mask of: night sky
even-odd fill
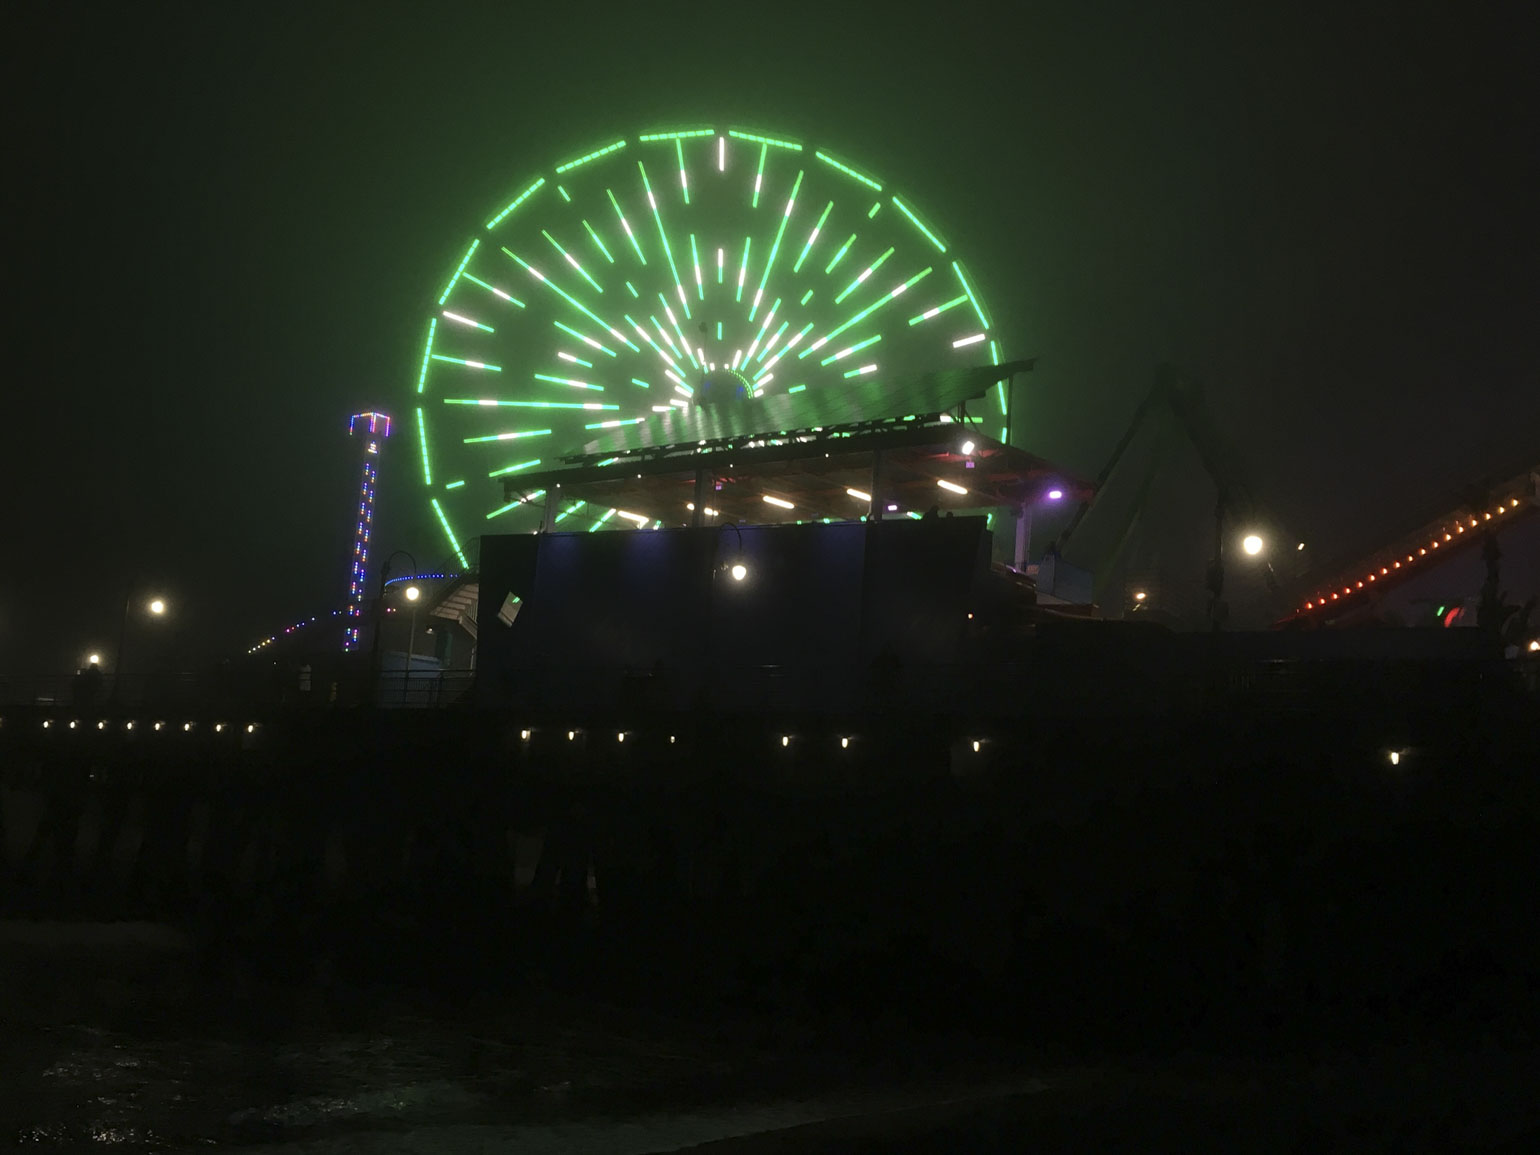
[[[1455,488],[1481,475],[1540,458],[1540,260],[1532,178],[1539,106],[1527,23],[1435,6],[1388,6],[1380,17],[1338,12],[1178,16],[1179,5],[932,6],[551,6],[453,4],[402,17],[344,5],[324,15],[272,6],[50,6],[5,37],[10,345],[5,453],[9,516],[0,576],[0,673],[71,668],[88,646],[111,649],[126,586],[165,590],[177,610],[166,644],[190,660],[239,651],[276,627],[335,604],[345,573],[349,412],[398,404],[412,384],[425,314],[472,230],[535,170],[596,141],[705,116],[822,140],[906,192],[939,222],[988,295],[1006,356],[1041,357],[1016,419],[1020,443],[1075,470],[1096,472],[1163,359],[1206,381],[1216,418],[1245,449],[1261,492],[1323,559],[1365,550],[1453,504]],[[412,491],[386,477],[378,545],[436,559],[444,550]]]

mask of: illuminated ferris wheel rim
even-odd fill
[[[538,494],[504,502],[499,480],[572,453],[608,432],[681,416],[730,391],[748,402],[781,388],[788,395],[882,377],[880,353],[927,367],[1001,359],[979,290],[936,228],[909,201],[866,170],[821,147],[740,127],[694,127],[606,139],[532,176],[484,224],[453,265],[429,318],[414,394],[415,438],[434,516],[461,564],[469,564],[461,541],[487,531],[534,528],[520,520]],[[556,516],[565,529],[602,527],[617,513],[576,504]],[[497,484],[497,501],[484,500],[481,479]],[[1004,384],[995,391],[1002,419],[1009,404]],[[503,460],[488,453],[539,445]],[[932,320],[967,320],[953,332]],[[743,386],[723,391],[728,374]]]

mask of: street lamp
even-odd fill
[[[114,673],[112,695],[115,701],[121,700],[121,692],[122,680],[126,670],[125,652],[128,623],[135,596],[131,589],[125,596],[120,623],[119,642],[116,653],[116,669]],[[144,608],[154,617],[163,617],[167,610],[167,603],[162,597],[156,596],[144,603]]]
[[[404,591],[405,598],[411,605],[411,622],[403,682],[403,705],[407,698],[414,665],[415,643],[418,621],[418,604],[421,594],[420,588],[415,585],[409,585]]]
[[[398,558],[405,558],[411,565],[413,572],[417,571],[418,566],[412,554],[405,550],[397,549],[387,556],[381,565],[379,591],[375,604],[373,637],[371,644],[369,674],[369,692],[377,696],[380,677],[379,655],[380,639],[385,613],[385,591],[392,564]]]
[[[1264,547],[1264,539],[1255,532],[1245,535],[1242,541],[1242,548],[1247,555],[1254,557],[1259,555]]]
[[[100,666],[101,661],[101,657],[99,653],[93,652],[87,655],[86,662],[89,667],[95,668]]]

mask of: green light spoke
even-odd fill
[[[495,478],[521,471],[541,464],[541,459],[532,459],[506,466],[488,473],[487,478]]]
[[[625,148],[626,141],[620,140],[576,159],[557,166],[555,171],[560,174],[590,162],[603,156]]]
[[[718,148],[718,169],[719,173],[725,172],[726,150],[726,137],[719,136],[717,140]]]
[[[858,368],[848,371],[843,374],[843,378],[848,379],[859,376],[868,375],[876,371],[877,367],[876,363],[869,363]]]
[[[583,508],[587,503],[580,500],[555,517],[553,524],[558,524],[572,514]]]
[[[782,216],[770,254],[765,266],[760,283],[749,313],[749,319],[752,321],[762,299],[767,281],[772,272],[786,227],[793,210],[805,173],[799,170]]]
[[[814,322],[809,322],[803,329],[789,339],[779,352],[768,360],[761,371],[762,373],[771,370],[780,359],[788,353],[814,328]]]
[[[447,319],[468,327],[474,328],[487,333],[495,333],[495,328],[476,321],[471,318],[443,309],[441,316]]]
[[[558,402],[523,400],[444,398],[443,404],[483,406],[488,407],[507,407],[549,409],[599,410],[617,410],[619,405],[594,402]]]
[[[479,238],[472,241],[469,247],[440,296],[437,303],[442,306],[459,280],[467,264],[478,248],[480,243]]]
[[[631,378],[631,383],[645,389],[650,389],[650,384],[647,382],[637,378]]]
[[[518,256],[504,245],[502,251],[527,271],[538,281],[556,293],[591,320],[635,352],[641,351],[631,343],[628,338],[595,314],[584,305],[567,293],[538,270]]]
[[[858,275],[835,299],[835,304],[839,304],[872,275],[894,252],[894,248],[890,246],[881,256]]]
[[[649,315],[649,319],[651,320],[659,335],[676,356],[682,357],[683,355],[663,325],[658,320],[655,315]],[[669,364],[673,364],[672,359]]]
[[[751,207],[756,209],[761,192],[763,180],[763,174],[768,146],[762,143],[758,168],[753,187]]]
[[[797,151],[803,151],[800,143],[733,130],[729,130],[728,135],[736,139],[759,143],[763,146],[770,146]]]
[[[998,401],[1002,416],[1008,416],[1009,403],[1008,394],[1008,381],[1002,380],[996,384]],[[999,349],[996,341],[990,340],[989,345],[992,363],[998,365],[1000,361]],[[1004,429],[1001,438],[1002,443],[1007,440]]]
[[[626,419],[614,419],[595,423],[585,424],[584,430],[608,429],[639,424],[645,421],[645,416]]]
[[[866,186],[877,192],[881,192],[883,188],[880,184],[821,151],[815,151],[815,157],[839,171],[844,173]]]
[[[432,476],[427,439],[425,418],[422,410],[419,406],[416,410],[416,416],[424,484],[428,486],[432,485]]]
[[[597,291],[602,293],[602,289],[575,258],[546,230],[542,229],[542,234],[565,260]]]
[[[868,219],[874,219],[882,207],[882,201],[876,201],[868,212]]]
[[[619,220],[641,263],[645,266],[647,261],[631,228],[612,191],[606,187],[606,192]]]
[[[986,334],[981,332],[952,341],[952,349],[961,349],[976,344],[980,344],[984,342],[986,338]]]
[[[549,435],[552,431],[547,429],[539,430],[515,431],[508,431],[496,434],[467,438],[462,439],[464,444],[488,443],[506,441],[545,435]]]
[[[769,339],[762,350],[758,354],[757,359],[761,361],[769,354],[778,341],[789,327],[790,321],[783,321],[781,325]]]
[[[815,242],[832,209],[833,202],[830,200],[811,232],[793,267],[793,274],[799,272],[812,246]]]
[[[435,353],[431,355],[433,360],[458,364],[466,367],[497,372],[501,372],[501,367],[493,364],[452,357]]]
[[[741,302],[746,277],[747,263],[749,257],[751,241],[751,237],[746,237],[737,283],[737,289],[735,301]]]
[[[634,298],[639,299],[640,294],[633,284],[629,281],[625,282],[626,287],[633,297]]]
[[[430,366],[438,317],[430,318],[430,323],[422,360],[416,391],[419,395],[424,392],[427,374]]]
[[[469,562],[453,532],[440,504],[437,498],[432,498],[431,503],[452,549],[463,567],[469,568]]]
[[[466,272],[463,279],[469,281],[490,292],[499,298],[520,308],[526,308],[525,303],[509,294],[505,291]]]
[[[704,290],[696,236],[692,231],[690,235],[690,241],[693,265],[699,300],[704,300]]]
[[[723,247],[717,247],[717,283],[720,285],[724,283],[724,267],[725,253]]]
[[[743,360],[743,364],[747,365],[754,355],[756,349],[763,338],[768,327],[771,323],[781,303],[781,299],[777,298],[761,324],[760,329],[751,343]]]
[[[686,356],[699,367],[699,364],[687,338],[683,334],[682,329],[666,300],[660,292],[660,301],[662,301],[665,313],[673,327]]]
[[[619,355],[600,342],[561,322],[553,320],[553,326],[596,349],[612,357]]]
[[[788,388],[787,393],[789,394],[798,393],[806,390],[806,384],[799,384]]]
[[[846,254],[856,239],[856,234],[852,233],[845,243],[839,249],[826,267],[825,273],[830,274]]]
[[[546,491],[542,489],[513,501],[495,509],[486,515],[486,519],[490,520],[513,509],[529,504],[544,495]]]
[[[463,479],[448,483],[444,485],[445,491],[464,487],[467,482]]]
[[[571,203],[571,197],[562,185],[556,185],[558,192],[566,203]]]
[[[682,142],[676,137],[675,142],[683,201],[686,206],[690,204],[688,179],[682,151]]]
[[[716,130],[709,128],[646,134],[641,135],[638,139],[643,142],[647,142],[688,139],[714,135]]]
[[[489,231],[499,224],[512,212],[531,197],[546,183],[544,177],[538,179],[485,225]]]
[[[973,308],[984,330],[989,330],[989,322],[963,273],[960,264],[956,261],[952,261],[952,268],[966,296]]]
[[[554,376],[540,373],[533,374],[534,379],[550,383],[557,384],[594,391],[603,391],[603,386],[581,380]]]
[[[614,264],[615,260],[608,248],[595,230],[585,218],[581,222],[596,246],[609,263]]]
[[[616,514],[617,510],[612,507],[604,514],[589,528],[589,532],[594,532],[600,528]]]
[[[560,359],[588,368],[593,368],[593,363],[579,358],[564,351],[558,351],[557,355]]]
[[[922,271],[893,289],[840,325],[825,336],[801,351],[798,355],[799,359],[804,358],[824,345],[915,285],[933,271],[932,267],[927,266]]]
[[[946,252],[946,247],[918,218],[897,196],[892,198],[892,202],[929,241],[941,252]]]
[[[844,348],[821,361],[821,366],[826,366],[851,354],[878,342],[882,339],[880,334]]]
[[[654,195],[643,163],[638,160],[638,166],[643,182],[647,198],[655,219],[664,252],[670,268],[678,296],[687,318],[690,316],[686,297],[656,200]]]
[[[719,341],[723,339],[723,323],[719,320],[716,324],[716,337]]]
[[[800,306],[806,306],[808,302],[814,295],[814,290],[810,288],[804,294],[799,303]]]
[[[909,319],[908,324],[912,326],[927,320],[961,304],[968,299],[966,295],[960,295]]]

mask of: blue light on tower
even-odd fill
[[[345,612],[349,620],[344,631],[344,651],[356,650],[360,642],[360,622],[362,618],[372,524],[378,481],[378,464],[383,447],[390,431],[390,418],[382,413],[366,412],[349,417],[349,433],[355,440],[359,463],[359,480],[358,501],[350,561],[348,587]]]

